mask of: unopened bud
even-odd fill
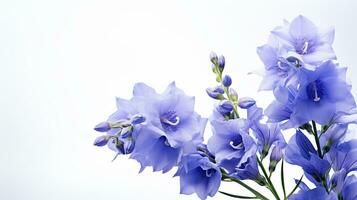
[[[229,75],[225,75],[222,81],[222,84],[226,87],[230,87],[232,83],[232,80],[230,76]]]
[[[209,96],[214,99],[223,99],[224,97],[223,98],[224,91],[222,87],[220,86],[218,86],[214,88],[207,88],[206,91]]]
[[[217,65],[218,63],[218,58],[216,53],[215,52],[211,52],[210,55],[210,59],[213,64]]]
[[[282,159],[283,155],[282,149],[278,146],[274,146],[271,152],[270,158],[269,171],[271,172],[275,171],[276,166],[278,162]]]
[[[144,122],[146,120],[145,117],[139,114],[134,115],[131,119],[131,124],[134,125],[140,124]]]
[[[221,72],[224,70],[225,64],[225,58],[222,54],[218,59],[218,66]]]
[[[102,122],[98,124],[97,124],[94,129],[95,130],[99,132],[106,132],[110,130],[110,124],[107,122]]]
[[[232,88],[229,88],[229,92],[231,99],[233,102],[237,102],[238,100],[238,95],[236,91]]]
[[[101,146],[105,146],[108,142],[108,137],[106,136],[99,136],[101,137],[97,137],[94,142],[94,145],[101,147]]]
[[[238,102],[238,106],[243,109],[247,109],[252,106],[256,104],[256,102],[253,98],[247,97],[243,97],[241,98],[240,98]]]
[[[218,107],[218,111],[222,114],[224,115],[231,112],[231,110],[232,112],[234,108],[232,102],[231,102],[227,100],[224,100],[220,102]]]

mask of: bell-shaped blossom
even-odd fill
[[[264,185],[264,178],[260,175],[258,166],[256,154],[249,156],[244,162],[242,162],[236,167],[234,172],[230,174],[232,176],[242,180],[253,180],[262,185]]]
[[[155,171],[161,171],[165,172],[177,165],[180,160],[181,156],[192,152],[196,151],[196,146],[203,141],[203,133],[206,123],[206,119],[201,118],[194,110],[194,97],[187,96],[184,92],[176,87],[175,83],[171,83],[167,88],[163,94],[157,94],[154,89],[144,84],[140,83],[135,85],[134,90],[134,95],[133,100],[140,111],[145,116],[147,125],[137,137],[136,146],[131,157],[139,161],[142,167],[141,171],[147,166],[152,166]]]
[[[357,140],[349,140],[351,141],[344,142],[335,147],[331,149],[327,155],[327,157],[332,164],[332,168],[336,171],[339,171],[343,169],[348,173],[353,171],[357,171]]]
[[[118,98],[116,99],[117,109],[105,122],[98,123],[94,129],[99,132],[107,132],[107,134],[96,138],[94,145],[99,146],[103,146],[107,145],[111,150],[117,153],[117,155],[122,154],[130,154],[134,150],[136,137],[141,132],[141,128],[146,120],[144,116],[140,114],[133,100],[129,100]]]
[[[281,86],[278,86],[274,91],[274,95],[276,99],[265,109],[264,113],[268,118],[268,122],[272,123],[276,123],[281,122],[281,128],[285,129],[300,126],[301,124],[295,120],[291,118],[291,116],[293,112],[295,100],[297,93],[298,92],[296,88],[292,86],[285,87]]]
[[[308,179],[316,184],[322,181],[330,168],[330,163],[327,161],[319,157],[316,150],[310,141],[299,129],[294,136],[292,136],[285,150],[285,159],[288,163],[302,167]]]
[[[300,74],[299,79],[299,87],[278,87],[274,90],[274,94],[277,99],[269,105],[265,112],[271,122],[285,122],[282,126],[284,128],[298,127],[312,120],[324,125],[330,123],[334,120],[339,119],[338,116],[343,116],[347,113],[356,108],[356,104],[351,93],[351,86],[346,81],[346,68],[339,67],[331,61],[327,61],[321,65],[316,71],[303,70]]]
[[[317,188],[310,190],[301,190],[296,194],[295,194],[288,198],[290,200],[337,200],[337,196],[333,191],[329,193],[326,192],[325,188],[321,187],[317,187]]]
[[[299,65],[296,60],[292,60],[291,58],[287,59],[281,56],[287,55],[283,49],[278,48],[279,45],[273,46],[275,45],[271,43],[277,43],[271,40],[275,37],[271,37],[269,43],[257,48],[257,52],[261,60],[264,64],[265,68],[263,75],[263,79],[260,85],[259,90],[273,90],[279,86],[297,85],[297,74],[299,69],[297,65]]]
[[[329,29],[326,31],[322,31],[317,28],[310,20],[305,17],[301,15],[297,17],[290,23],[286,21],[283,26],[275,28],[272,33],[277,39],[282,48],[286,50],[288,55],[296,57],[304,63],[310,65],[312,69],[323,61],[336,59],[336,57],[331,45],[332,45],[334,38],[334,29]]]
[[[326,124],[330,122],[336,113],[342,112],[346,112],[356,107],[356,104],[351,93],[351,86],[346,81],[346,68],[340,68],[331,61],[327,61],[320,66],[317,70],[313,71],[305,70],[301,78],[299,87],[292,114],[290,118],[294,119],[301,124],[303,124],[313,120],[321,124]]]
[[[270,148],[273,144],[276,145],[280,146],[281,148],[285,147],[286,143],[278,123],[272,123],[264,124],[257,122],[256,121],[252,127],[253,132],[257,140],[258,151],[261,153],[262,157],[265,157],[268,153]]]
[[[354,175],[349,175],[345,180],[341,189],[341,191],[338,191],[338,195],[344,200],[352,200],[357,199],[357,177]]]
[[[320,138],[321,144],[325,153],[329,151],[331,147],[333,147],[337,146],[340,141],[342,141],[345,136],[347,131],[348,125],[344,124],[332,124],[321,136]]]
[[[242,119],[233,119],[235,120],[224,121],[216,120],[211,122],[212,127],[213,135],[208,141],[207,145],[208,149],[215,157],[217,164],[225,169],[230,173],[235,171],[235,169],[239,163],[246,162],[248,158],[256,152],[256,145],[252,137],[249,135],[246,120]]]
[[[183,157],[178,170],[175,175],[180,177],[180,193],[189,195],[190,194],[196,193],[201,200],[205,200],[208,196],[213,197],[217,192],[219,188],[221,181],[222,175],[220,169],[212,162],[208,158],[196,153],[194,153]]]

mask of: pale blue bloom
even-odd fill
[[[205,200],[209,196],[213,197],[217,192],[219,188],[221,181],[222,175],[219,168],[206,157],[199,154],[190,154],[182,158],[181,164],[178,169],[175,175],[180,177],[180,194],[191,194],[196,193],[201,200]]]

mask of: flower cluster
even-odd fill
[[[115,157],[122,154],[130,154],[130,158],[137,160],[141,166],[140,172],[147,167],[152,167],[153,171],[161,171],[165,173],[175,168],[180,181],[180,191],[183,195],[196,193],[201,200],[217,194],[222,181],[238,183],[255,196],[243,196],[220,191],[224,195],[235,198],[268,200],[265,195],[243,182],[249,180],[268,190],[275,199],[308,200],[312,199],[347,200],[357,199],[357,177],[353,174],[357,169],[357,140],[348,140],[346,135],[350,134],[349,125],[357,122],[357,107],[351,92],[351,86],[346,80],[346,68],[339,65],[332,47],[334,36],[334,28],[323,32],[304,16],[299,16],[290,23],[286,22],[272,31],[268,43],[258,48],[257,53],[266,67],[260,90],[269,90],[273,92],[275,99],[265,110],[257,105],[256,101],[249,97],[238,97],[238,93],[232,86],[232,78],[224,72],[226,61],[224,56],[219,56],[211,52],[210,59],[217,84],[205,90],[215,102],[213,111],[209,119],[203,118],[194,111],[195,97],[188,96],[172,82],[163,93],[159,94],[152,88],[142,83],[135,84],[132,98],[128,100],[117,98],[117,111],[110,116],[107,121],[98,124],[94,129],[105,134],[95,139],[95,146],[107,146],[116,153]],[[295,180],[296,185],[290,192],[286,190],[284,176],[284,162],[301,167],[305,173]],[[276,190],[276,184],[270,179],[280,163],[282,194]],[[203,136],[208,120],[213,134],[205,144]],[[287,129],[295,129],[295,133],[287,143],[282,132]],[[314,186],[309,188],[307,182]]]

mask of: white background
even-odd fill
[[[287,1],[163,1],[69,1],[1,1],[0,3],[0,122],[1,126],[0,149],[0,199],[21,200],[133,199],[197,199],[197,197],[180,195],[178,179],[172,177],[174,171],[167,174],[152,173],[150,168],[138,176],[139,164],[122,156],[112,163],[113,153],[105,148],[100,149],[92,145],[94,138],[99,135],[92,130],[95,124],[106,119],[108,115],[115,111],[115,95],[130,99],[133,83],[142,81],[161,91],[173,80],[190,95],[196,95],[196,110],[204,116],[209,116],[213,101],[206,97],[205,88],[215,85],[208,57],[211,50],[226,55],[226,70],[233,78],[233,85],[238,91],[240,96],[250,96],[256,98],[260,106],[266,106],[272,98],[269,93],[256,93],[260,78],[246,73],[263,67],[256,53],[256,47],[265,43],[270,30],[281,24],[284,18],[290,20],[301,13],[322,27],[335,26],[336,32],[334,47],[340,63],[349,66],[348,74],[353,84],[357,85],[356,35],[357,4],[352,1],[313,1],[309,0]],[[298,178],[302,171],[292,168],[287,174],[289,191],[292,185],[291,177]],[[244,194],[238,186],[223,185],[223,190]],[[214,199],[223,199],[223,195],[217,195]]]

